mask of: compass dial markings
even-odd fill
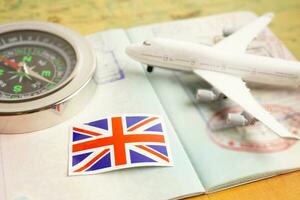
[[[0,46],[0,101],[19,100],[25,100],[49,94],[59,88],[69,78],[75,67],[77,61],[75,52],[71,45],[64,40],[52,34],[38,31],[17,31],[1,34],[0,35],[0,41],[4,41]]]

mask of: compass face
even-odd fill
[[[21,102],[39,98],[46,96],[65,86],[72,78],[77,61],[76,53],[72,46],[64,39],[51,33],[33,30],[18,30],[0,34],[0,102]]]

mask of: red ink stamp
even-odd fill
[[[296,143],[296,140],[286,139],[281,138],[270,130],[264,125],[262,123],[258,122],[252,125],[241,127],[228,128],[225,124],[225,118],[228,112],[241,112],[241,109],[238,107],[230,107],[221,110],[213,115],[209,120],[207,124],[208,128],[208,132],[211,139],[219,146],[228,149],[238,151],[254,152],[265,153],[271,153],[285,150],[292,146],[292,145]],[[300,113],[296,111],[289,107],[285,106],[269,104],[264,106],[269,112],[275,116],[277,120],[285,126],[288,127],[291,132],[297,135],[300,135]]]

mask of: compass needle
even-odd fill
[[[24,72],[29,76],[31,76],[38,79],[51,84],[55,84],[55,83],[45,78],[38,73],[32,70],[34,67],[28,67],[26,63],[23,63]]]
[[[1,61],[8,66],[14,69],[14,70],[18,70],[19,68],[19,67],[18,63],[17,63],[2,56],[0,56],[0,61]]]
[[[48,83],[55,84],[54,82],[47,79],[35,72],[31,70],[28,71],[28,75],[29,75],[43,81]]]

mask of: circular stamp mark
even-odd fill
[[[210,118],[207,124],[209,136],[215,143],[221,147],[232,150],[239,151],[253,152],[266,153],[271,153],[281,151],[287,149],[297,142],[296,140],[288,139],[284,139],[278,136],[265,126],[262,123],[258,122],[253,125],[238,127],[231,128],[225,125],[225,121],[224,119],[227,113],[231,112],[233,113],[242,111],[240,107],[234,106],[236,107],[228,107],[217,112]],[[269,111],[276,119],[286,127],[293,133],[300,136],[300,113],[287,106],[276,105],[272,104],[267,104],[269,105],[264,105],[265,109]]]

